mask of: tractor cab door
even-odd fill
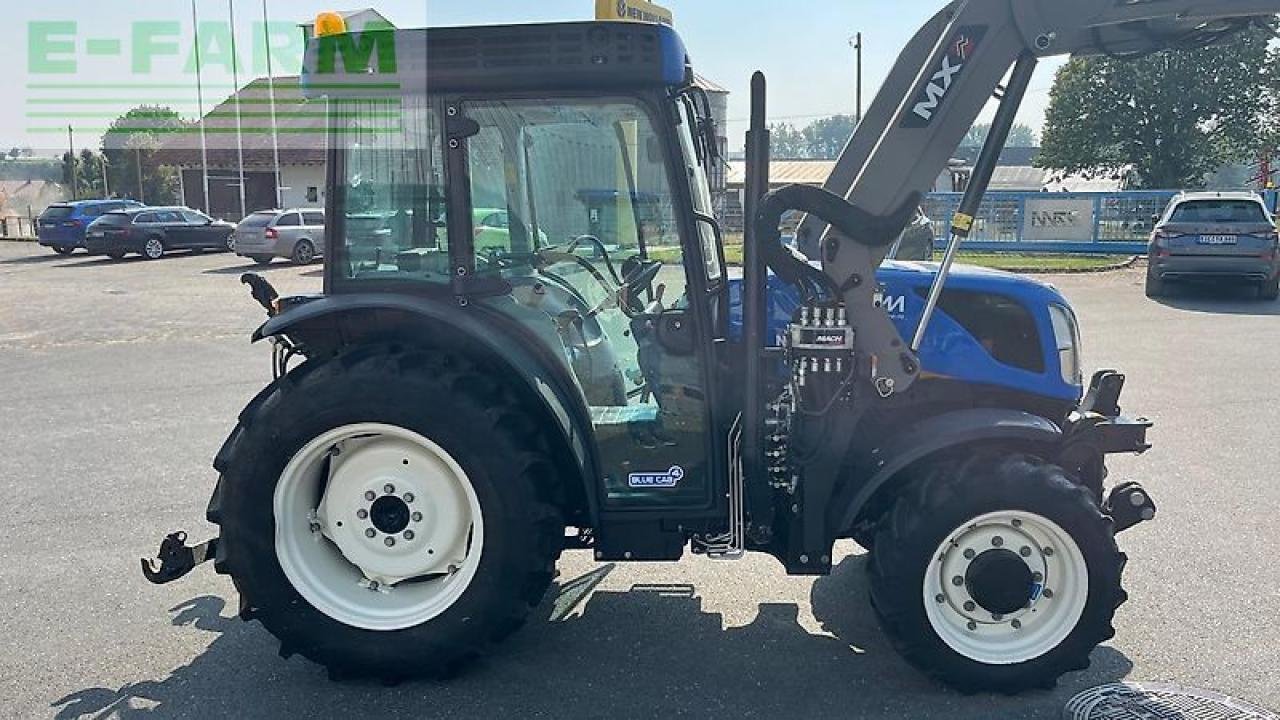
[[[692,211],[704,199],[677,138],[690,121],[663,93],[660,99],[581,97],[462,100],[462,115],[478,124],[478,131],[466,140],[466,182],[472,211],[476,276],[500,277],[512,287],[510,295],[494,303],[541,338],[571,367],[590,411],[601,470],[600,499],[603,510],[711,511],[722,497],[723,440],[712,432],[708,362],[717,324],[711,318],[723,281],[720,252]]]

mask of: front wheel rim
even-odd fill
[[[1070,534],[1055,522],[1032,512],[1003,511],[979,516],[950,533],[931,556],[923,585],[923,598],[929,623],[937,636],[953,650],[971,660],[992,665],[1010,665],[1034,660],[1053,650],[1071,634],[1082,616],[1089,597],[1088,565],[1081,550]],[[1014,610],[989,599],[1000,594],[986,587],[979,587],[974,571],[994,562],[1008,562],[1010,557],[1021,559],[1031,583],[1026,592],[1026,602]],[[988,606],[979,603],[976,593]]]
[[[147,241],[144,249],[147,257],[154,259],[161,257],[163,253],[163,244],[157,239],[154,238]]]
[[[444,449],[418,433],[392,425],[363,423],[335,428],[310,441],[294,455],[282,473],[274,494],[275,548],[282,569],[298,593],[322,613],[346,625],[371,630],[399,630],[430,621],[454,605],[476,576],[486,536],[478,498],[464,470]]]

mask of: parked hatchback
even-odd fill
[[[233,235],[234,250],[239,255],[250,258],[260,264],[268,264],[276,257],[287,258],[299,265],[309,264],[322,255],[325,239],[325,216],[322,209],[269,210],[254,213],[240,222]]]
[[[92,223],[87,232],[85,246],[90,253],[106,255],[114,259],[120,259],[128,253],[136,253],[147,259],[159,259],[168,251],[185,249],[197,252],[209,249],[218,250],[231,250],[233,224],[213,219],[198,211],[184,207],[159,207],[126,210],[107,213]]]
[[[1274,219],[1259,194],[1244,192],[1228,193],[1199,192],[1176,195],[1161,216],[1157,217],[1150,243],[1146,290],[1147,297],[1157,297],[1166,293],[1170,281],[1223,278],[1256,285],[1262,298],[1269,300],[1280,298],[1280,244]]]
[[[67,255],[72,253],[75,249],[85,247],[86,231],[90,224],[106,213],[125,209],[145,207],[142,203],[130,200],[87,200],[67,203],[59,203],[48,206],[37,220],[37,234],[40,245],[49,247],[57,253]]]

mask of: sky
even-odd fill
[[[190,0],[69,0],[21,3],[11,0],[5,3],[9,42],[0,43],[0,94],[0,148],[31,146],[47,153],[67,146],[66,125],[74,126],[77,146],[97,145],[106,122],[141,102],[168,104],[192,119],[199,114],[192,67],[192,23]],[[666,0],[699,72],[730,90],[730,147],[739,148],[748,110],[748,85],[751,72],[762,69],[769,78],[769,119],[803,126],[814,118],[854,111],[854,54],[849,41],[856,31],[864,34],[864,108],[868,105],[903,45],[925,20],[943,6],[942,0]],[[290,28],[323,10],[375,7],[399,27],[591,19],[595,0],[370,0],[341,4],[331,0],[266,0],[272,31],[276,74],[296,73],[294,57],[301,35]],[[197,0],[206,53],[215,56],[202,73],[207,108],[229,95],[234,83],[229,63],[217,64],[217,55],[229,60],[229,47],[217,48],[217,41],[230,39],[228,4],[234,5],[241,85],[265,67],[262,0]],[[1019,119],[1039,131],[1058,61],[1046,61],[1038,69]]]

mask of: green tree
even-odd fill
[[[1012,126],[1006,145],[1008,147],[1037,147],[1036,133],[1031,127],[1024,124],[1017,123]],[[985,142],[991,128],[991,124],[975,124],[968,132],[961,143],[961,147],[981,147]]]
[[[835,159],[844,148],[854,131],[856,124],[854,117],[849,115],[836,115],[816,120],[804,128],[802,133],[807,151],[806,157],[825,159]]]
[[[1273,82],[1267,47],[1269,32],[1254,28],[1223,44],[1200,49],[1172,50],[1130,60],[1096,57],[1072,59],[1058,71],[1051,93],[1038,166],[1074,173],[1099,174],[1127,171],[1136,186],[1147,188],[1202,188],[1206,175],[1229,161],[1249,158],[1258,150],[1265,93],[1259,91]]]
[[[112,122],[102,140],[103,153],[107,159],[109,184],[114,195],[142,200],[151,204],[179,204],[179,184],[176,170],[161,163],[159,152],[164,140],[175,133],[185,131],[189,126],[176,112],[167,107],[145,105],[134,108]]]
[[[807,157],[807,151],[804,138],[801,132],[789,123],[778,123],[769,125],[771,153],[772,157],[792,159]]]

